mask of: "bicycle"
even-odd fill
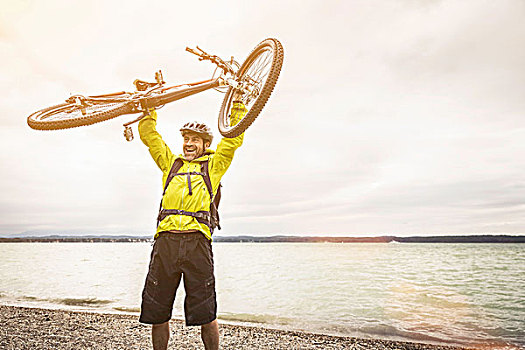
[[[284,54],[282,45],[277,39],[269,38],[264,40],[256,46],[241,66],[233,57],[228,61],[224,60],[217,56],[208,54],[197,46],[195,50],[187,47],[186,51],[198,56],[200,61],[208,60],[217,65],[211,79],[197,82],[166,87],[161,71],[155,72],[155,82],[148,82],[137,79],[133,82],[137,91],[133,92],[125,91],[107,94],[90,96],[74,95],[66,99],[64,103],[43,109],[31,114],[27,120],[29,126],[34,129],[41,130],[54,130],[71,128],[93,124],[127,114],[142,113],[140,117],[124,124],[124,136],[129,142],[134,138],[130,125],[141,120],[148,112],[149,108],[159,108],[166,104],[213,88],[225,93],[219,114],[218,125],[220,133],[225,137],[232,138],[240,135],[254,122],[270,97],[279,76],[283,64]],[[230,123],[229,114],[234,97],[245,105],[248,111],[241,120],[234,124]],[[220,76],[215,77],[218,71]]]

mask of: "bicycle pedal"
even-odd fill
[[[124,130],[124,136],[127,141],[132,141],[134,138],[133,133],[131,127],[127,126]]]

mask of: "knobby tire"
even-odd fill
[[[89,125],[111,119],[124,114],[132,113],[133,109],[133,105],[129,102],[122,102],[116,103],[112,102],[110,103],[98,103],[88,107],[90,111],[83,115],[81,109],[73,104],[65,103],[40,110],[30,115],[27,120],[29,126],[34,129],[41,130],[54,130],[65,129]],[[54,116],[58,116],[62,113],[61,119],[52,119]]]
[[[265,48],[270,48],[273,52],[273,56],[270,70],[265,82],[260,93],[251,107],[248,112],[239,123],[234,126],[229,127],[229,115],[231,107],[233,103],[233,96],[234,90],[231,86],[227,92],[222,104],[219,115],[219,131],[224,137],[231,138],[241,135],[255,120],[258,116],[268,100],[276,84],[282,67],[284,56],[284,51],[282,45],[277,39],[270,38],[263,41],[253,49],[248,58],[244,61],[239,70],[238,75],[241,80],[244,74],[249,70],[251,66],[261,55],[265,53]]]

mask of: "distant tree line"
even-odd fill
[[[27,242],[56,243],[60,242],[61,243],[65,242],[68,243],[80,243],[117,242],[147,242],[152,240],[152,238],[118,238],[96,237],[92,237],[88,238],[84,237],[52,237],[54,238],[46,237],[18,237],[14,238],[0,238],[0,242],[16,243],[17,242]]]
[[[256,236],[216,236],[213,238],[214,242],[243,242],[266,243],[281,242],[302,243],[388,243],[392,242],[405,243],[525,243],[525,236],[499,235],[478,235],[430,236],[399,237],[393,236],[365,237],[344,237],[302,236],[292,236],[279,235],[275,236],[258,237]],[[86,243],[109,242],[148,242],[152,241],[153,237],[143,236],[145,237],[117,236],[113,237],[103,236],[84,236],[80,237],[68,236],[48,236],[44,237],[30,237],[0,238],[0,242],[7,242],[11,243],[22,242],[45,242],[49,243],[60,242],[82,242]]]
[[[497,235],[481,235],[461,236],[438,236],[426,237],[422,236],[418,237],[395,237],[395,240],[401,243],[525,243],[525,236]]]

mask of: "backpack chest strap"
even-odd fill
[[[169,184],[175,176],[187,176],[187,180],[189,192],[190,195],[192,195],[192,187],[190,175],[198,175],[202,176],[207,189],[210,196],[210,200],[213,201],[213,191],[211,181],[208,170],[208,160],[201,162],[201,172],[195,172],[197,171],[189,172],[178,172],[183,165],[183,161],[178,157],[174,162],[167,177],[163,191],[162,197],[165,194]]]

